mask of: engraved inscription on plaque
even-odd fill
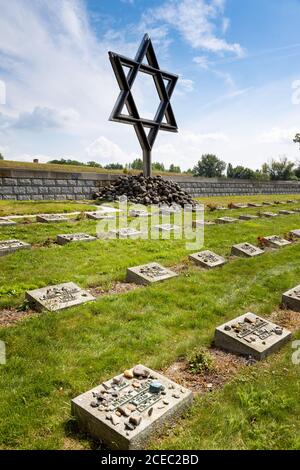
[[[258,216],[247,214],[243,214],[245,215],[240,215],[239,218],[241,220],[253,220],[258,219]]]
[[[41,215],[37,215],[36,218],[37,222],[46,223],[51,223],[66,222],[71,220],[65,215],[59,214],[39,214]]]
[[[238,219],[231,217],[221,217],[216,219],[216,223],[221,224],[231,224],[239,221],[238,220]]]
[[[209,269],[219,267],[219,266],[223,266],[227,261],[226,259],[208,250],[200,252],[189,255],[189,258],[197,264],[205,268]]]
[[[254,257],[257,256],[261,255],[265,252],[264,251],[257,247],[248,243],[243,243],[232,246],[231,254],[234,256]]]
[[[114,237],[122,239],[123,238],[137,238],[142,235],[143,232],[139,231],[138,230],[126,227],[127,228],[123,228],[116,230],[112,230],[108,232],[108,236],[112,238],[114,238]]]
[[[86,217],[93,220],[114,220],[116,216],[112,215],[108,215],[106,214],[102,211],[96,211],[92,212],[85,212]]]
[[[274,236],[263,237],[266,244],[270,247],[275,248],[280,248],[291,244],[291,242],[282,238],[282,237],[274,235]]]
[[[291,338],[291,332],[252,313],[247,313],[216,328],[214,342],[217,347],[242,355],[251,356],[255,359],[260,360],[277,350]]]
[[[127,269],[126,282],[133,282],[137,284],[144,284],[144,285],[162,281],[178,276],[176,273],[164,267],[157,263],[150,263],[148,264],[130,268]]]
[[[167,224],[156,225],[155,228],[160,231],[163,232],[167,232],[176,231],[180,230],[180,227],[176,225],[165,223]]]
[[[0,256],[3,256],[14,252],[19,250],[26,249],[31,249],[31,245],[27,243],[23,242],[19,240],[0,240]]]
[[[276,217],[280,214],[272,212],[263,212],[262,211],[261,216],[269,218]]]
[[[280,209],[279,214],[284,215],[292,215],[297,213],[294,211],[285,210],[281,210]]]
[[[88,242],[97,240],[97,238],[87,234],[83,233],[77,233],[75,234],[65,234],[57,235],[57,243],[61,245],[74,242]]]

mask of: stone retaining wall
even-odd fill
[[[94,192],[121,176],[116,174],[87,173],[89,172],[78,173],[51,171],[0,168],[0,200],[8,200],[12,199],[23,200],[75,200],[91,199]],[[247,195],[264,194],[296,194],[300,193],[300,182],[254,182],[246,180],[207,179],[179,176],[181,177],[171,177],[181,185],[180,186],[195,197]]]

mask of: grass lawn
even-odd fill
[[[53,243],[56,234],[76,232],[95,233],[96,222],[84,219],[60,224],[21,224],[0,229],[0,239],[18,238],[33,244],[32,251],[22,251],[0,258],[0,309],[23,307],[25,290],[72,280],[83,287],[101,287],[108,292],[115,283],[124,281],[127,267],[153,261],[179,269],[180,276],[164,283],[119,294],[100,296],[95,302],[56,313],[45,313],[25,318],[13,326],[0,328],[0,339],[6,343],[7,364],[0,367],[0,447],[4,449],[73,449],[90,448],[95,445],[88,437],[79,433],[70,414],[70,399],[138,362],[159,370],[169,366],[179,358],[188,355],[194,347],[210,347],[216,326],[249,310],[266,317],[277,309],[284,291],[300,283],[300,241],[280,250],[271,251],[256,259],[233,259],[221,269],[205,272],[189,262],[184,240],[147,241],[143,240],[106,241],[72,244],[61,247]],[[206,394],[198,394],[189,413],[161,437],[149,443],[149,447],[156,449],[300,449],[300,400],[300,367],[292,364],[292,348],[290,344],[266,361],[250,367],[244,367],[224,386]],[[300,227],[300,213],[271,219],[262,219],[223,226],[208,226],[205,230],[205,247],[225,256],[229,255],[232,244],[247,241],[255,244],[258,236],[281,235]],[[0,215],[46,212],[72,211],[73,203],[49,203],[48,211],[39,203],[0,202]],[[211,202],[223,205],[232,202],[297,199],[297,195],[200,199],[203,203]],[[207,218],[212,219],[223,215],[237,217],[242,213],[256,213],[259,209],[207,212]],[[300,202],[261,209],[274,212],[300,206]]]

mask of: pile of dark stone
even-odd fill
[[[188,193],[187,193],[175,182],[163,179],[161,176],[145,177],[142,174],[137,176],[130,176],[124,175],[110,185],[106,187],[94,194],[94,199],[101,201],[116,201],[122,196],[126,196],[129,202],[146,205],[152,204],[161,205],[168,205],[170,206],[176,204],[182,207],[186,205],[196,206],[196,203]]]

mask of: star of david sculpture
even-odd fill
[[[178,79],[178,76],[160,69],[150,37],[146,34],[143,39],[134,60],[109,51],[109,58],[117,80],[120,89],[120,93],[117,100],[110,117],[110,121],[118,122],[133,125],[143,152],[143,173],[146,177],[151,176],[152,171],[151,154],[152,149],[159,131],[164,131],[177,132],[178,128],[170,102],[174,90]],[[145,73],[152,76],[160,101],[157,111],[153,120],[149,119],[145,119],[141,117],[135,103],[131,90],[135,80],[139,72]],[[122,113],[125,106],[129,114],[127,115]],[[129,69],[127,75],[124,70],[124,66]],[[150,129],[147,135],[145,129]]]

